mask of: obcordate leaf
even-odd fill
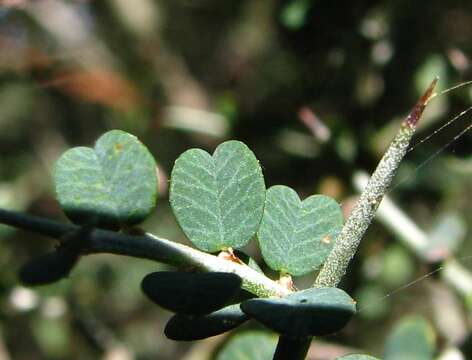
[[[265,187],[263,175],[258,161],[250,149],[240,141],[228,141],[218,146],[212,156],[201,149],[191,149],[182,154],[176,161],[171,174],[170,197],[171,206],[179,224],[186,235],[196,247],[207,252],[215,252],[232,248],[239,248],[247,244],[258,228],[262,217],[265,195]]]
[[[165,335],[170,339],[180,341],[188,341],[199,340],[224,333],[237,327],[248,320],[248,316],[244,314],[240,308],[239,304],[231,305],[210,314],[198,316],[192,316],[181,314],[174,315],[168,322],[164,331]]]
[[[154,302],[164,308],[174,312],[190,315],[200,315],[207,314],[222,308],[233,300],[240,291],[241,282],[241,278],[235,274],[222,272],[202,273],[170,272],[156,272],[146,275],[141,284],[143,292]]]
[[[20,268],[19,275],[20,281],[24,284],[30,286],[43,285],[53,283],[67,277],[72,269],[76,264],[79,257],[79,253],[63,246],[54,251],[41,255],[29,261]]]
[[[94,148],[82,147],[73,148],[65,152],[57,162],[54,175],[57,198],[67,216],[73,221],[80,224],[87,224],[91,222],[96,222],[98,226],[115,227],[122,225],[134,225],[143,221],[155,209],[157,194],[157,177],[155,161],[145,146],[134,136],[119,130],[113,130],[106,133],[97,140]]]
[[[277,333],[296,338],[301,338],[311,336],[320,336],[334,333],[342,329],[356,312],[356,308],[355,301],[346,293],[342,290],[337,288],[312,288],[305,290],[296,292],[288,295],[282,298],[260,298],[247,300],[241,304],[241,308],[244,313],[260,322]]]
[[[324,262],[332,248],[336,237],[342,228],[343,216],[339,204],[331,198],[323,195],[313,195],[302,201],[294,190],[286,186],[277,185],[268,189],[266,193],[266,201],[263,218],[257,236],[263,257],[268,265],[275,270],[297,276],[306,274],[315,270]]]
[[[277,343],[277,337],[272,334],[262,331],[251,330],[237,333],[228,340],[218,352],[214,360],[240,360],[244,359],[251,360],[263,360],[272,359],[274,355]]]

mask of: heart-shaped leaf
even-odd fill
[[[202,273],[170,272],[154,272],[146,276],[142,282],[142,290],[152,301],[166,309],[178,313],[193,315],[198,315],[207,314],[220,309],[227,304],[239,293],[241,284],[241,278],[235,274],[222,272]]]
[[[260,298],[247,300],[241,304],[241,308],[246,314],[262,323],[277,333],[292,337],[299,338],[310,336],[320,336],[335,333],[344,327],[356,311],[355,301],[346,293],[342,290],[337,288],[312,288],[290,294],[283,298],[271,299],[266,299]]]
[[[264,331],[251,330],[239,332],[230,338],[217,353],[215,360],[263,360],[272,359],[274,355],[277,344],[277,337]]]
[[[94,149],[86,147],[76,147],[65,152],[57,162],[54,176],[57,198],[68,217],[74,222],[83,224],[93,222],[98,225],[115,227],[123,224],[134,225],[144,220],[153,210],[156,204],[157,188],[157,180],[156,165],[152,156],[143,144],[135,137],[125,132],[118,130],[111,130],[97,140]]]
[[[67,247],[61,247],[54,251],[34,258],[22,266],[19,272],[19,277],[21,282],[26,285],[31,286],[43,285],[53,283],[67,277],[79,258],[79,254],[78,252]]]
[[[230,248],[239,248],[247,244],[258,228],[262,217],[265,195],[265,187],[264,180],[260,166],[252,151],[244,144],[238,141],[227,141],[216,148],[213,156],[200,149],[191,149],[182,154],[176,161],[171,175],[170,198],[171,206],[179,224],[187,236],[197,248],[207,252],[214,252]]]
[[[203,339],[224,333],[235,328],[248,320],[247,315],[242,312],[238,304],[232,305],[207,315],[197,316],[192,316],[181,314],[177,314],[172,317],[167,324],[164,331],[165,335],[170,339],[180,341],[190,341]]]
[[[309,197],[302,202],[295,191],[287,186],[276,185],[266,191],[266,202],[262,222],[257,234],[263,257],[269,266],[275,270],[297,276],[306,274],[317,269],[325,260],[332,248],[334,241],[342,226],[343,216],[339,204],[331,198],[323,195],[314,195]]]

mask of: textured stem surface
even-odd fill
[[[172,241],[164,239],[148,233],[143,235],[129,235],[101,229],[95,229],[83,240],[86,245],[83,250],[83,254],[100,253],[110,253],[148,259],[180,267],[193,267],[202,271],[215,272],[233,272],[242,278],[242,287],[260,297],[282,296],[287,295],[290,291],[244,264],[238,263],[220,258]],[[11,211],[0,209],[0,223],[17,227],[55,238],[61,238],[79,230],[78,226],[71,224],[66,224],[55,221]]]
[[[384,195],[388,189],[399,165],[407,151],[419,120],[429,99],[433,96],[433,91],[438,79],[435,79],[431,84],[403,122],[400,130],[397,134],[379,163],[347,220],[315,282],[314,286],[319,287],[336,287],[345,273],[348,265],[354,255],[363,236],[375,215],[377,209]]]

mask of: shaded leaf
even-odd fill
[[[334,333],[342,329],[356,312],[355,301],[346,293],[342,290],[337,288],[312,288],[306,290],[300,291],[290,294],[283,298],[269,299],[264,299],[260,298],[247,300],[241,304],[241,308],[246,314],[262,323],[277,333],[297,338],[301,337],[326,335]]]
[[[263,360],[272,359],[277,345],[277,337],[264,331],[257,331],[251,330],[237,333],[228,340],[218,352],[216,355],[215,360],[238,360],[242,359],[259,360]]]
[[[232,305],[207,315],[197,316],[192,316],[181,314],[177,314],[172,317],[167,324],[164,331],[165,335],[170,339],[180,341],[187,341],[198,340],[221,334],[233,329],[245,322],[249,318],[241,310],[238,303],[237,305]]]
[[[103,226],[116,226],[122,224],[132,225],[142,222],[153,210],[156,204],[157,188],[157,178],[155,161],[145,146],[141,144],[137,138],[125,132],[118,130],[111,130],[98,139],[94,149],[83,147],[72,148],[64,153],[57,162],[54,175],[57,197],[67,216],[73,221],[79,223],[87,223],[94,221]]]
[[[43,285],[53,283],[67,277],[74,266],[76,265],[79,255],[77,251],[73,251],[68,248],[62,247],[54,251],[34,258],[22,266],[19,272],[19,278],[22,283],[29,286]]]
[[[263,218],[257,235],[264,259],[272,269],[293,275],[303,275],[315,270],[322,264],[333,247],[334,241],[341,229],[343,221],[343,216],[339,204],[331,198],[323,195],[314,195],[309,197],[302,202],[295,191],[287,186],[277,185],[267,190],[266,201]]]
[[[174,312],[191,315],[197,315],[207,314],[220,309],[227,304],[239,293],[241,284],[241,278],[235,274],[222,272],[202,273],[170,272],[154,272],[146,276],[143,280],[141,286],[144,293],[154,302],[164,308]]]
[[[247,244],[258,229],[263,211],[265,195],[265,185],[260,165],[251,150],[244,144],[238,141],[227,141],[216,148],[213,156],[200,149],[191,149],[182,154],[176,161],[171,175],[170,198],[171,206],[179,224],[188,238],[202,251],[213,252],[230,248],[239,248]]]

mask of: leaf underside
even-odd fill
[[[141,284],[143,292],[154,302],[164,308],[174,312],[191,315],[198,315],[207,314],[220,309],[230,302],[240,292],[241,278],[235,274],[222,272],[200,273],[172,272],[166,272],[156,272],[146,275]]]
[[[165,335],[170,339],[180,341],[188,341],[199,340],[224,333],[235,328],[248,320],[248,316],[242,312],[238,304],[232,305],[207,315],[197,316],[190,316],[182,314],[177,314],[172,317],[167,324],[164,331]]]
[[[240,305],[243,312],[262,323],[277,333],[296,338],[301,338],[311,336],[321,336],[331,334],[342,329],[356,312],[356,308],[354,300],[346,293],[342,290],[337,288],[311,288],[306,290],[300,291],[290,294],[283,298],[267,299],[260,298],[247,300]]]
[[[70,272],[76,264],[79,257],[78,253],[65,248],[60,248],[52,252],[44,254],[30,260],[21,267],[19,274],[20,281],[24,284],[30,286],[44,285],[53,283],[62,279],[68,276]]]

